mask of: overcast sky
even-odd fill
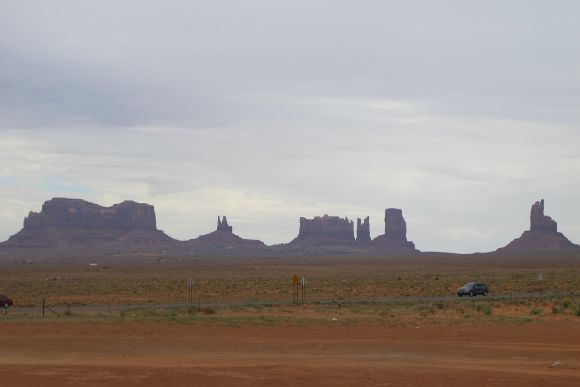
[[[490,251],[504,245],[529,227],[529,208],[535,200],[546,198],[546,213],[559,222],[559,230],[577,243],[580,239],[580,1],[299,1],[167,1],[0,0],[0,241],[19,231],[24,217],[51,197],[75,197],[107,206],[128,199],[155,204],[159,228],[178,239],[188,239],[214,230],[217,215],[227,215],[237,234],[271,243],[288,242],[298,234],[299,216],[336,215],[352,218],[370,216],[372,236],[384,233],[384,208],[402,207],[410,237],[419,249],[458,252]]]

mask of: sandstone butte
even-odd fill
[[[40,212],[32,212],[25,218],[22,230],[0,245],[1,249],[30,249],[114,246],[118,248],[137,246],[203,253],[207,251],[243,251],[248,253],[270,251],[268,246],[258,240],[243,239],[234,233],[225,216],[218,217],[216,231],[184,242],[173,239],[157,228],[155,211],[152,205],[127,201],[109,207],[105,207],[79,199],[54,198],[44,203]],[[355,237],[353,220],[326,215],[308,219],[301,216],[298,236],[289,243],[276,246],[272,251],[289,250],[326,250],[367,251],[374,254],[405,253],[417,253],[414,243],[407,240],[407,226],[401,209],[389,208],[385,210],[385,233],[371,240],[369,217],[357,220]],[[578,251],[580,246],[572,243],[558,230],[556,221],[544,214],[544,199],[533,204],[530,215],[530,229],[524,232],[522,236],[496,252],[504,253],[546,251]]]
[[[324,215],[315,217],[313,219],[309,219],[302,217],[298,220],[300,224],[298,236],[287,245],[294,247],[326,247],[349,246],[353,245],[355,241],[354,232],[354,226],[353,221],[348,219],[348,217],[342,218],[335,216]]]
[[[202,235],[195,239],[190,240],[184,243],[186,246],[192,249],[198,248],[203,250],[208,249],[223,249],[227,250],[236,249],[263,249],[267,247],[263,242],[256,240],[244,239],[233,233],[233,227],[229,225],[226,216],[220,218],[218,215],[216,230],[208,234]]]
[[[54,198],[44,203],[40,213],[32,212],[25,218],[22,230],[3,243],[4,247],[16,247],[37,248],[99,245],[116,242],[146,245],[170,243],[174,240],[156,228],[155,210],[152,205],[127,201],[108,207],[104,207],[79,199]]]
[[[357,218],[357,231],[356,240],[357,244],[362,245],[364,245],[363,246],[367,244],[371,241],[370,230],[370,218],[367,216],[362,222],[360,218]]]
[[[526,231],[518,238],[514,240],[504,247],[497,250],[497,252],[507,253],[552,251],[579,250],[580,246],[573,243],[557,230],[557,222],[550,217],[544,214],[544,201],[543,199],[534,203],[531,208],[530,217],[530,229]]]
[[[324,248],[353,248],[357,250],[368,250],[381,253],[412,253],[417,252],[413,243],[408,241],[406,235],[406,223],[400,209],[390,208],[385,211],[385,233],[372,240],[370,236],[370,220],[368,216],[363,220],[357,218],[357,234],[355,239],[354,232],[354,222],[347,217],[343,218],[335,216],[318,216],[312,219],[300,218],[299,235],[287,245],[291,247]]]
[[[369,247],[369,249],[393,252],[408,253],[413,253],[418,252],[413,242],[407,240],[407,231],[406,222],[403,216],[401,209],[393,208],[385,209],[385,233],[373,239]]]

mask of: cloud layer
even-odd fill
[[[528,226],[529,205],[544,196],[548,213],[559,222],[561,230],[573,240],[580,241],[580,209],[576,199],[580,190],[580,72],[580,30],[575,19],[580,7],[577,2],[432,2],[310,2],[225,1],[207,2],[169,1],[100,2],[56,1],[0,1],[0,240],[16,232],[28,210],[38,210],[43,201],[54,196],[80,197],[106,205],[129,198],[155,204],[160,228],[182,240],[212,231],[217,214],[227,214],[238,234],[272,243],[288,242],[297,233],[298,217],[326,214],[354,217],[371,216],[371,233],[381,234],[384,208],[403,207],[411,237],[420,249],[464,252],[492,250],[510,241]]]

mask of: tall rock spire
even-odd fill
[[[371,241],[370,232],[370,219],[368,216],[364,219],[364,223],[360,218],[357,218],[357,229],[356,242],[359,243],[367,243]]]

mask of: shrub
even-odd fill
[[[562,300],[562,305],[564,309],[568,309],[570,306],[572,302],[570,298],[566,298]]]
[[[552,312],[553,314],[557,314],[560,313],[561,310],[560,309],[557,305],[552,305]]]
[[[542,310],[540,308],[534,307],[530,312],[530,314],[537,315],[541,314]]]
[[[490,304],[487,303],[477,304],[477,311],[482,313],[487,316],[490,316],[492,313],[492,308]]]

